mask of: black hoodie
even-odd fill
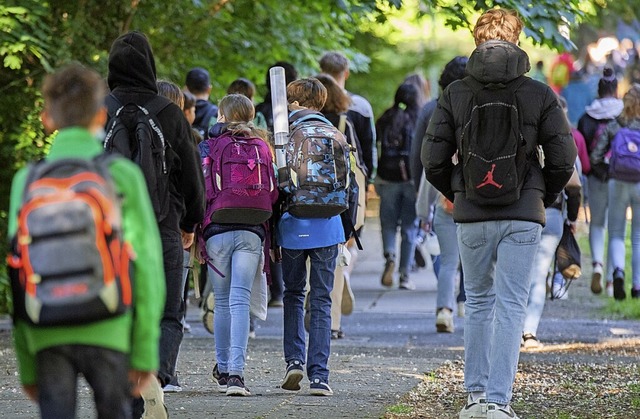
[[[512,219],[545,223],[545,205],[551,205],[571,177],[577,153],[568,122],[554,92],[545,84],[526,78],[516,92],[516,104],[522,116],[522,134],[527,141],[527,154],[531,156],[538,145],[542,146],[544,154],[544,169],[537,164],[532,164],[524,183],[519,200],[508,206],[482,206],[467,200],[460,166],[452,164],[452,158],[459,148],[459,139],[465,123],[465,116],[473,100],[473,92],[467,84],[460,80],[451,83],[441,95],[428,127],[421,155],[428,181],[454,203],[454,220],[459,223]],[[520,77],[530,69],[528,55],[515,44],[503,41],[488,41],[478,46],[472,54],[466,67],[466,73],[482,84],[505,83]]]
[[[169,187],[172,200],[172,205],[167,218],[160,223],[160,227],[180,231],[193,232],[204,216],[204,182],[198,153],[191,136],[191,129],[181,109],[172,102],[157,114],[165,139],[170,143],[170,151],[167,156],[171,182]],[[130,32],[115,40],[110,50],[108,68],[108,83],[113,95],[123,104],[132,103],[143,105],[157,95],[155,63],[151,47],[145,35],[139,32]]]

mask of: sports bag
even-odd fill
[[[102,155],[91,160],[81,159],[42,160],[30,167],[18,216],[18,224],[12,253],[8,256],[8,266],[15,270],[12,282],[15,315],[33,325],[44,326],[76,325],[105,319],[122,314],[130,308],[132,303],[132,287],[129,272],[130,247],[122,241],[120,202],[107,167],[110,156]]]
[[[286,167],[279,170],[280,180],[280,188],[287,194],[284,205],[284,210],[297,217],[304,218],[326,218],[338,215],[349,208],[349,186],[351,169],[350,158],[351,147],[347,142],[343,134],[318,112],[302,110],[295,113],[291,118],[290,135],[286,150]]]
[[[611,178],[622,181],[635,183],[640,181],[640,130],[635,130],[627,128],[621,128],[615,135],[611,143],[611,155],[609,161],[609,174]]]
[[[517,201],[527,172],[530,166],[526,153],[526,143],[522,134],[521,121],[515,99],[515,93],[518,88],[527,78],[522,76],[505,85],[501,84],[483,85],[471,77],[466,77],[462,80],[473,90],[473,99],[470,113],[463,126],[460,143],[462,168],[467,199],[480,205],[508,205]]]
[[[162,96],[156,96],[148,102],[142,106],[132,103],[122,105],[114,95],[110,94],[106,98],[110,119],[107,125],[104,147],[109,153],[114,151],[135,162],[141,169],[144,175],[155,214],[158,222],[165,219],[169,211],[170,198],[169,185],[169,169],[167,163],[167,155],[170,148],[170,144],[163,134],[161,125],[157,118],[157,114],[172,102]]]
[[[563,229],[563,234],[556,250],[556,270],[562,273],[563,277],[567,279],[575,279],[581,277],[581,253],[580,248],[572,232],[569,224],[565,223]]]
[[[272,206],[277,199],[278,194],[275,177],[272,154],[266,142],[259,138],[235,136],[228,132],[218,137],[207,139],[201,146],[204,157],[202,161],[205,180],[206,198],[206,208],[203,228],[211,222],[222,223],[237,223],[255,225],[262,224],[272,216]]]

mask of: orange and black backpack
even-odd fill
[[[17,231],[12,241],[12,248],[8,258],[13,294],[14,316],[37,326],[57,326],[82,324],[114,317],[128,311],[132,304],[132,285],[129,273],[130,248],[123,240],[120,202],[108,169],[108,161],[114,157],[103,154],[91,160],[70,158],[50,161],[42,160],[30,166],[18,215]]]

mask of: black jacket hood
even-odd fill
[[[108,83],[109,87],[112,91],[121,87],[132,88],[136,88],[157,93],[156,80],[156,69],[152,49],[145,35],[142,33],[134,31],[121,36],[114,41],[109,54],[108,71]]]
[[[491,83],[506,83],[526,73],[530,70],[530,66],[529,59],[526,53],[516,45],[509,42],[498,40],[492,40],[481,44],[472,53],[466,66],[466,74],[470,75],[479,82],[484,84]]]

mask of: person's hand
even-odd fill
[[[193,233],[188,233],[184,231],[181,230],[181,237],[182,241],[183,249],[187,249],[190,248],[194,241],[194,238],[195,234]]]
[[[420,225],[420,227],[424,232],[429,233],[431,232],[432,228],[432,223],[429,221],[425,220],[421,220]]]
[[[38,391],[37,387],[34,383],[33,385],[23,385],[23,390],[30,400],[37,402],[38,398]]]
[[[131,395],[135,398],[140,398],[143,390],[153,381],[150,380],[155,380],[156,378],[155,372],[148,371],[130,370],[128,374],[129,381],[131,384]]]
[[[577,230],[577,226],[575,221],[573,222],[569,221],[568,224],[570,228],[571,233],[574,234],[575,234]]]

